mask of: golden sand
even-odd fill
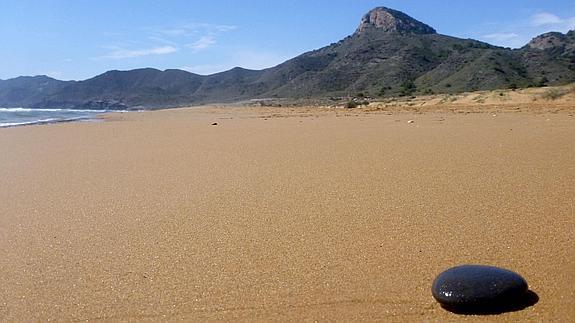
[[[106,122],[61,124],[0,129],[0,321],[150,320],[341,321],[518,321],[567,321],[575,317],[575,119],[570,112],[478,113],[473,114],[444,112],[422,114],[344,111],[340,109],[229,109],[205,108],[113,115]],[[501,266],[522,274],[541,301],[522,311],[487,317],[459,316],[441,309],[429,292],[435,275],[452,266],[471,263]]]

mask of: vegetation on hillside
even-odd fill
[[[259,71],[237,68],[213,75],[203,76],[177,70],[140,69],[126,72],[111,71],[91,79],[79,82],[63,82],[46,77],[22,78],[0,81],[0,106],[17,107],[119,108],[155,108],[219,102],[231,102],[259,98],[282,98],[297,99],[329,97],[350,97],[350,93],[362,93],[366,96],[390,97],[500,89],[514,89],[565,84],[575,81],[575,31],[566,34],[552,33],[539,36],[523,48],[515,50],[493,46],[479,41],[451,37],[434,33],[421,33],[425,28],[413,18],[393,11],[402,21],[401,32],[394,32],[392,26],[366,28],[332,45],[303,54],[275,67]],[[409,25],[420,26],[413,33],[408,30]]]

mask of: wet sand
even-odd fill
[[[570,112],[470,113],[435,112],[422,114],[350,111],[323,109],[227,109],[206,108],[112,115],[107,122],[62,124],[0,129],[0,321],[72,321],[81,320],[160,321],[169,320],[318,321],[568,321],[575,316],[575,117]],[[538,303],[521,311],[494,316],[459,316],[443,310],[431,297],[431,284],[436,275],[451,266],[470,263],[501,266],[522,274],[540,299]]]

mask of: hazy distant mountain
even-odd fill
[[[35,105],[39,107],[55,108],[59,107],[68,108],[99,109],[124,109],[137,106],[150,107],[164,107],[181,105],[194,101],[192,94],[203,84],[203,77],[188,72],[177,70],[171,70],[161,71],[151,68],[128,71],[110,71],[85,81],[67,83],[64,87],[45,97],[43,101]]]
[[[89,108],[94,109],[158,108],[215,102],[230,102],[256,98],[300,98],[356,95],[360,92],[373,96],[387,96],[426,93],[443,93],[504,88],[562,84],[575,81],[575,33],[548,33],[537,37],[523,48],[514,50],[494,46],[475,40],[466,40],[438,34],[433,28],[410,17],[404,13],[380,6],[366,14],[354,34],[329,46],[303,54],[275,67],[259,71],[237,68],[221,73],[205,76],[178,70],[141,69],[129,71],[110,71],[88,80],[76,82],[63,82],[43,76],[17,78],[0,82],[0,106]]]
[[[48,96],[61,90],[65,84],[71,83],[73,82],[64,82],[45,76],[36,76],[32,77],[22,76],[13,79],[0,81],[0,107],[22,107],[34,105],[34,104],[43,100]]]

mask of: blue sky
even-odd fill
[[[143,67],[152,67],[160,69],[176,68],[207,75],[237,66],[254,69],[270,67],[306,51],[319,48],[337,41],[354,32],[363,14],[377,6],[385,6],[403,11],[437,29],[440,33],[463,38],[472,38],[507,47],[521,47],[533,37],[547,31],[566,31],[575,28],[575,1],[571,0],[424,0],[313,0],[237,0],[0,0],[0,80],[23,75],[37,75],[44,74],[60,79],[86,79],[113,69],[125,70]]]

